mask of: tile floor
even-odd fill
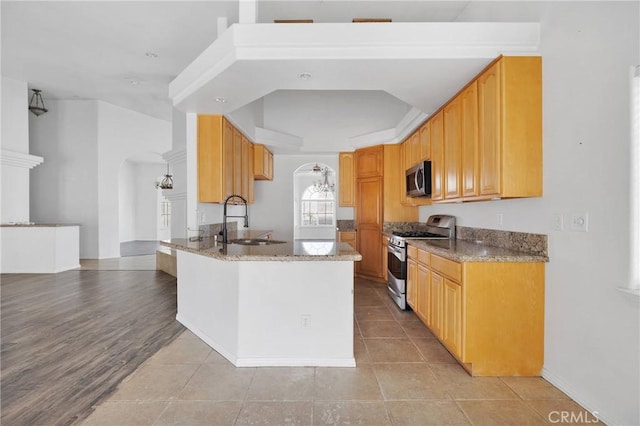
[[[393,425],[531,425],[557,424],[563,412],[572,413],[591,425],[596,421],[581,407],[542,378],[471,378],[411,312],[402,312],[390,303],[381,284],[356,279],[355,298],[355,328],[354,345],[357,368],[236,368],[188,331],[153,356],[121,384],[115,394],[99,406],[82,424],[89,425]]]

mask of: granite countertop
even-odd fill
[[[432,240],[408,239],[409,244],[418,248],[451,260],[461,262],[549,262],[547,256],[530,253],[519,252],[514,250],[463,240]]]
[[[10,223],[6,223],[0,224],[0,227],[61,227],[80,226],[80,224],[54,224],[40,223],[24,222],[14,223],[8,222]]]
[[[266,245],[255,245],[223,244],[220,239],[216,242],[214,238],[208,237],[198,241],[190,241],[186,239],[173,239],[169,241],[161,241],[161,245],[221,260],[234,261],[358,261],[362,259],[361,255],[347,244],[331,240],[294,240],[290,239],[282,243]],[[272,231],[246,230],[248,231],[229,232],[228,240],[239,238],[259,238]]]

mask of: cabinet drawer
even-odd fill
[[[423,250],[418,249],[418,255],[417,253],[418,262],[426,266],[430,266],[430,253]]]
[[[407,254],[409,258],[418,259],[418,250],[416,247],[409,245],[407,247]]]
[[[436,255],[431,255],[431,267],[435,270],[460,283],[461,281],[461,264],[441,257]]]

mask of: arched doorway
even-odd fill
[[[294,188],[294,239],[303,239],[336,240],[336,216],[337,204],[335,188],[335,170],[323,163],[306,163],[293,172]]]

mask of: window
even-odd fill
[[[335,198],[333,192],[320,192],[316,191],[313,185],[306,188],[302,194],[301,203],[301,226],[322,226],[326,225],[331,226],[335,224],[334,211]]]

